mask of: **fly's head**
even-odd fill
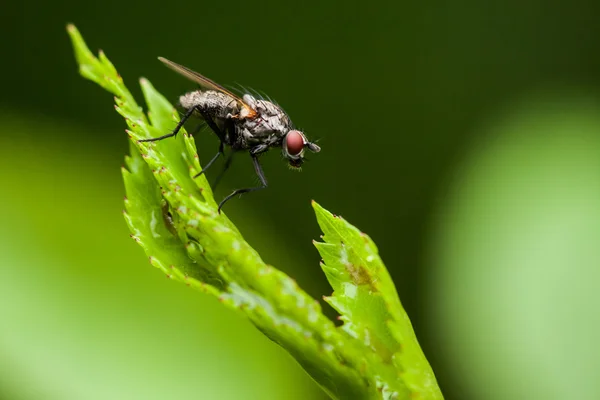
[[[257,112],[256,125],[253,130],[256,134],[262,129],[272,134],[273,141],[272,145],[281,143],[283,156],[292,168],[300,168],[304,161],[304,153],[306,148],[312,152],[316,153],[321,150],[319,146],[309,141],[302,131],[294,129],[291,121],[289,117],[281,107],[271,101],[261,99],[257,99],[247,93],[243,98],[244,102]]]
[[[319,146],[312,142],[308,141],[304,133],[298,130],[289,130],[285,135],[283,139],[282,148],[283,155],[287,160],[291,168],[300,168],[304,161],[304,153],[306,147],[312,152],[316,153],[321,150]]]

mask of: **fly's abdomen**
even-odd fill
[[[214,91],[197,91],[187,93],[179,98],[181,106],[187,110],[194,107],[208,114],[214,119],[225,119],[230,114],[234,115],[239,112],[237,104],[234,99],[222,93]],[[202,114],[198,112],[198,117],[202,118]]]

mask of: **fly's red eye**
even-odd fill
[[[296,130],[292,130],[287,134],[286,139],[286,143],[287,151],[289,154],[294,156],[300,154],[304,147],[304,137],[301,132]]]

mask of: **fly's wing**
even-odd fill
[[[259,114],[247,104],[238,96],[215,82],[188,68],[176,63],[162,57],[158,57],[161,62],[163,62],[166,66],[207,89],[217,91],[227,95],[233,99],[238,103],[239,107],[245,110],[244,114],[246,119],[253,119]]]

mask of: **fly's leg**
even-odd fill
[[[175,128],[171,133],[159,137],[153,138],[140,140],[137,142],[148,142],[159,141],[167,138],[176,136],[179,131],[186,121],[192,116],[193,112],[197,110],[199,111],[199,107],[193,107],[189,109],[188,109],[185,114],[178,123]]]
[[[227,158],[223,168],[215,180],[212,186],[213,191],[214,191],[227,170],[228,170],[232,163],[234,152],[232,151]]]
[[[227,170],[228,170],[232,163],[233,158],[235,151],[232,151],[226,161],[222,170],[217,177],[214,182],[212,186],[213,190],[214,191]],[[229,133],[230,138],[234,137],[235,133],[235,127],[233,121],[229,118],[226,122],[226,127]]]
[[[200,176],[205,173],[205,172],[218,158],[220,156],[224,153],[223,142],[221,142],[219,147],[219,151],[213,157],[204,167],[200,172],[193,177],[194,179]]]
[[[217,126],[212,117],[206,110],[202,110],[198,109],[199,114],[200,113],[207,124],[213,131],[218,137],[222,144],[225,140],[225,136],[224,134],[218,126]]]
[[[261,181],[261,186],[249,188],[238,189],[234,191],[220,202],[218,207],[218,211],[220,214],[221,209],[226,202],[235,196],[238,195],[267,188],[268,184],[258,158],[260,154],[268,150],[268,145],[259,145],[250,150],[250,153],[256,173]]]
[[[148,142],[159,141],[167,138],[176,136],[179,131],[184,124],[192,115],[197,110],[202,116],[209,127],[213,130],[220,140],[219,151],[206,165],[201,172],[193,177],[196,178],[203,174],[216,160],[220,155],[224,155],[224,146],[225,136],[223,132],[221,131],[207,111],[202,109],[198,106],[189,109],[177,124],[174,130],[170,133],[159,137],[147,139],[139,140],[139,142]],[[198,131],[201,125],[196,128],[194,133]]]
[[[192,136],[196,136],[196,134],[200,132],[201,128],[203,127],[203,123],[201,122],[198,126],[188,133]]]
[[[199,110],[199,112],[202,116],[207,124],[214,132],[218,137],[220,141],[219,149],[217,154],[212,158],[200,172],[192,178],[196,178],[200,176],[205,173],[212,164],[218,159],[220,155],[224,155],[224,151],[225,135],[221,130],[216,124],[209,113],[205,110]]]
[[[202,115],[206,122],[209,126],[217,135],[223,143],[224,136],[220,129],[216,125],[208,113],[204,110],[203,110],[198,106],[188,109],[184,115],[178,123],[172,132],[159,137],[139,140],[139,142],[148,142],[159,141],[167,138],[176,136],[179,131],[185,123],[192,115],[194,111],[198,111]],[[202,126],[201,123],[191,134],[193,135],[199,131]]]

